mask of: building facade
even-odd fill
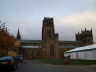
[[[92,29],[90,30],[86,30],[86,27],[84,31],[81,31],[81,33],[78,32],[75,36],[76,36],[76,41],[61,41],[60,42],[58,33],[55,33],[54,23],[53,18],[46,17],[45,16],[43,20],[42,33],[42,40],[20,40],[20,45],[22,49],[22,54],[25,59],[29,59],[40,58],[63,58],[63,54],[65,50],[66,51],[77,47],[88,45],[93,44],[93,38]],[[20,36],[17,37],[21,39],[21,36]],[[20,33],[18,34],[20,35]]]

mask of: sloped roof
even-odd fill
[[[21,43],[45,43],[41,40],[21,40]]]
[[[78,47],[76,46],[59,46],[59,48],[73,48],[71,49]]]
[[[20,47],[27,48],[41,48],[43,46],[22,46]]]
[[[59,43],[82,43],[82,41],[59,41]]]
[[[64,52],[66,53],[78,51],[82,51],[87,50],[96,49],[96,44],[92,44],[94,45],[82,46],[84,47],[77,47],[77,48]]]

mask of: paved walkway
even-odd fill
[[[25,60],[23,63],[19,64],[19,66],[15,72],[96,72],[96,65],[80,66],[76,66],[68,65],[57,65],[47,64],[43,64],[36,60]]]

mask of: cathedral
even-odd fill
[[[57,33],[55,33],[54,22],[53,18],[46,17],[45,16],[43,20],[42,31],[42,40],[22,40],[20,34],[19,30],[18,29],[17,38],[20,42],[20,47],[22,51],[22,55],[24,59],[31,59],[46,58],[63,58],[64,56],[64,52],[71,49],[82,46],[84,46],[88,45],[93,44],[93,39],[92,28],[91,30],[87,30],[86,27],[84,31],[83,29],[79,34],[79,32],[75,34],[76,41],[63,41],[59,40],[59,34]]]

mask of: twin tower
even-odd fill
[[[55,33],[54,24],[53,18],[46,17],[45,16],[43,20],[42,33],[42,41],[45,43],[47,51],[47,53],[46,51],[47,55],[52,57],[52,56],[56,58],[57,57],[58,57],[62,56],[64,51],[66,48],[71,49],[73,49],[70,47],[76,48],[74,47],[84,46],[88,45],[93,44],[93,38],[92,29],[90,30],[86,30],[86,27],[84,31],[81,31],[81,33],[77,32],[79,33],[75,35],[76,41],[62,41],[61,39],[61,41],[57,39],[59,38],[58,33]]]
[[[59,34],[55,33],[54,24],[53,18],[44,17],[42,29],[42,40],[46,42],[47,41],[51,40],[55,40],[56,41],[57,40],[58,42],[58,35]],[[82,29],[80,34],[79,31],[76,35],[75,33],[76,38],[76,41],[81,41],[87,44],[93,44],[93,38],[92,29],[90,30],[86,30],[86,27],[84,31]]]

